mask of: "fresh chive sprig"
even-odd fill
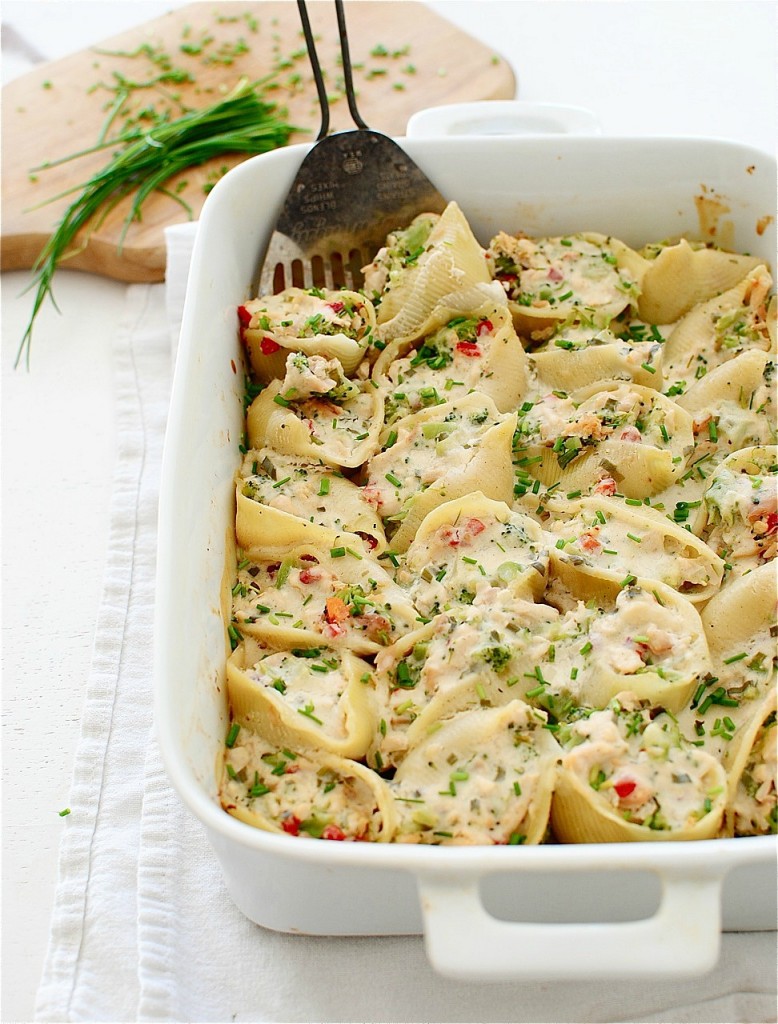
[[[132,203],[123,223],[118,245],[120,252],[131,224],[142,219],[142,205],[152,193],[161,191],[180,203],[191,214],[191,209],[180,196],[166,190],[164,185],[176,174],[226,153],[259,154],[285,145],[293,132],[299,130],[285,121],[283,110],[263,100],[262,89],[269,79],[251,82],[244,77],[227,96],[207,108],[188,111],[178,118],[159,122],[152,127],[137,126],[117,137],[57,161],[61,163],[102,149],[119,147],[105,166],[84,183],[48,199],[47,203],[77,192],[34,264],[30,289],[35,289],[31,315],[18,349],[15,366],[25,357],[28,365],[34,324],[47,295],[54,303],[52,284],[57,268],[85,248],[87,236],[95,231],[121,200],[132,194]],[[53,162],[34,169],[39,170],[54,166]]]

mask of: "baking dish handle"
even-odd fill
[[[542,104],[511,100],[490,100],[467,103],[453,104],[424,109],[412,115],[407,124],[406,138],[436,138],[449,136],[540,135],[557,134],[596,135],[602,133],[600,123],[593,113],[583,108],[553,104]]]
[[[707,872],[700,866],[662,868],[662,899],[655,915],[642,920],[598,923],[528,923],[499,920],[488,913],[482,903],[479,877],[431,873],[418,876],[427,955],[434,968],[444,976],[473,981],[504,981],[614,978],[679,977],[703,974],[715,966],[720,949],[722,872]]]

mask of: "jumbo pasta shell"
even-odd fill
[[[697,754],[696,758],[705,762],[705,790],[711,792],[718,791],[711,801],[711,809],[696,822],[683,828],[657,829],[626,820],[593,790],[587,781],[565,767],[564,757],[556,779],[551,811],[552,830],[558,840],[565,843],[610,843],[658,841],[689,841],[716,838],[720,832],[725,806],[726,775],[721,765],[707,754]]]
[[[739,654],[754,635],[762,631],[768,632],[775,627],[778,587],[778,567],[775,562],[769,562],[734,580],[710,600],[702,612],[701,619],[711,652],[716,659]]]
[[[272,647],[289,649],[324,646],[347,647],[357,654],[375,653],[416,627],[418,613],[404,590],[397,585],[379,563],[362,551],[341,544],[330,551],[307,546],[288,551],[282,561],[274,561],[271,553],[262,560],[245,558],[239,566],[233,593],[233,629],[240,635],[253,636]]]
[[[707,543],[724,557],[731,568],[729,580],[746,572],[775,557],[778,520],[778,445],[751,446],[732,453],[719,464],[711,476],[703,496],[701,534]]]
[[[560,617],[555,609],[494,587],[480,592],[470,605],[456,605],[437,615],[417,632],[407,635],[376,657],[376,693],[382,722],[368,756],[368,763],[385,768],[399,764],[408,750],[437,728],[441,721],[464,709],[503,705],[521,696],[532,687],[525,676],[538,680],[527,668],[541,663],[550,646],[546,635]]]
[[[258,380],[267,383],[274,379],[284,377],[287,357],[290,351],[338,359],[347,375],[353,373],[364,357],[376,326],[376,315],[372,302],[356,291],[289,288],[278,294],[264,296],[246,303],[243,308],[252,318],[242,333],[252,370]]]
[[[554,572],[568,583],[574,576],[580,576],[582,587],[587,579],[598,578],[619,582],[631,575],[642,582],[656,580],[676,590],[693,603],[705,602],[717,592],[723,576],[724,562],[703,541],[648,506],[636,509],[615,498],[589,498],[564,504],[555,504],[545,529],[549,537],[549,549]]]
[[[529,357],[530,368],[535,371],[540,389],[572,391],[580,387],[607,380],[620,380],[631,381],[645,387],[661,390],[663,381],[663,349],[657,342],[627,342],[611,336],[612,340],[576,348],[567,348],[552,341],[547,348],[532,353]]]
[[[270,832],[321,839],[386,842],[393,840],[397,824],[397,810],[386,782],[359,762],[322,751],[281,748],[246,729],[238,731],[237,741],[224,752],[224,767],[221,775],[220,800],[223,808],[234,817],[254,827]]]
[[[711,660],[699,614],[692,604],[672,589],[654,581],[639,581],[631,576],[620,583],[572,573],[557,577],[553,568],[546,600],[557,603],[560,583],[565,597],[560,606],[562,614],[553,634],[555,653],[552,665],[542,652],[527,663],[531,665],[537,660],[547,684],[536,690],[543,707],[547,692],[555,694],[555,706],[571,701],[574,707],[603,708],[622,691],[629,691],[639,698],[678,714],[686,707],[701,678],[711,669]],[[531,698],[532,690],[525,690],[527,698]]]
[[[632,250],[617,239],[593,232],[574,234],[563,237],[531,239],[523,235],[513,237],[502,231],[491,241],[487,256],[495,277],[504,285],[517,331],[523,336],[535,340],[548,336],[560,322],[577,320],[604,327],[636,300],[644,261]]]
[[[463,592],[470,603],[478,592],[486,587],[500,587],[516,594],[525,593],[539,599],[545,584],[549,557],[543,531],[539,525],[529,517],[513,511],[503,502],[497,502],[478,491],[440,505],[423,519],[396,579],[408,587],[415,604],[423,614],[429,615],[434,607],[441,608],[457,601]]]
[[[570,395],[548,395],[533,405],[518,420],[516,464],[525,467],[547,487],[557,485],[561,494],[596,486],[602,476],[614,478],[620,492],[628,497],[645,497],[666,489],[683,472],[686,455],[693,445],[692,417],[676,403],[653,389],[619,381],[606,381],[578,389]]]
[[[528,387],[527,359],[498,284],[488,285],[479,285],[447,297],[433,312],[420,330],[411,338],[397,339],[386,346],[374,365],[372,378],[387,391],[386,412],[387,422],[391,422],[424,406],[449,400],[453,395],[475,390],[490,396],[501,413],[514,410]]]
[[[738,836],[768,834],[778,832],[778,822],[776,818],[776,791],[778,784],[776,761],[776,690],[774,686],[755,708],[750,720],[727,749],[724,763],[728,773],[727,804],[725,814],[725,834]]]
[[[772,284],[772,278],[764,265],[759,265],[733,287],[694,307],[674,326],[667,339],[663,352],[668,379],[673,381],[681,379],[691,383],[700,371],[708,372],[748,348],[771,349],[768,321],[764,300]]]
[[[476,844],[538,844],[546,834],[556,764],[561,750],[547,728],[545,714],[516,699],[502,707],[480,709],[457,715],[442,723],[440,729],[411,750],[396,773],[391,789],[398,806],[399,830],[394,840],[401,842]]]
[[[490,279],[483,252],[460,208],[455,202],[450,202],[432,229],[421,254],[413,262],[397,272],[381,291],[377,312],[380,336],[385,342],[407,337],[422,329],[432,311],[444,297],[478,283],[488,283]]]
[[[760,263],[758,258],[705,248],[693,248],[683,239],[676,244],[662,248],[656,258],[648,262],[641,279],[641,292],[638,302],[639,316],[651,324],[672,324],[699,302],[703,302],[732,287]]]
[[[513,471],[509,457],[517,415],[499,413],[491,399],[475,392],[448,403],[422,410],[397,422],[392,430],[396,436],[390,446],[372,458],[366,468],[366,492],[375,502],[386,527],[390,545],[397,552],[404,552],[412,541],[423,518],[440,504],[477,490],[496,500],[509,501],[513,490]],[[380,442],[385,445],[390,441],[390,431],[385,429]]]
[[[309,657],[311,652],[276,652],[261,648],[257,643],[245,642],[234,651],[227,662],[227,686],[233,721],[260,734],[272,743],[280,747],[320,749],[342,757],[361,758],[365,753],[375,728],[372,712],[373,706],[363,677],[371,672],[370,665],[347,650],[323,649],[317,657]]]
[[[362,544],[378,556],[387,547],[384,529],[373,507],[364,500],[362,490],[346,477],[321,462],[314,463],[280,455],[270,448],[248,452],[236,488],[236,532],[240,546],[250,552],[278,549],[282,552],[302,544],[311,544],[328,550],[338,544],[337,536],[345,537],[343,543],[358,547]]]
[[[296,401],[283,398],[283,381],[273,380],[252,403],[247,411],[247,432],[251,448],[271,447],[280,452],[323,461],[333,466],[352,468],[359,466],[378,450],[378,438],[383,425],[384,396],[381,390],[366,384],[359,385],[359,395],[336,403],[326,395]]]

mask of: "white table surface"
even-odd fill
[[[3,781],[2,1020],[30,1020],[48,938],[62,820],[57,813],[66,807],[104,567],[116,432],[111,355],[106,338],[121,309],[125,291],[123,284],[80,273],[61,271],[54,284],[60,313],[46,305],[37,324],[30,372],[12,369],[14,357],[30,308],[27,273],[6,273],[2,277]],[[428,5],[492,47],[514,65],[521,99],[573,104],[594,110],[606,133],[618,135],[691,135],[727,137],[774,153],[776,120],[776,3],[745,0],[623,0],[619,3],[549,0],[438,0]],[[3,83],[29,69],[33,60],[57,58],[180,5],[180,0],[92,0],[3,0]]]

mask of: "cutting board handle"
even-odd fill
[[[559,134],[592,135],[601,134],[601,126],[596,116],[589,110],[577,107],[553,104],[541,104],[510,100],[491,100],[454,104],[424,109],[412,115],[408,122],[406,134],[410,138],[431,138],[448,136],[487,135],[538,135]]]
[[[686,863],[676,866],[664,865],[661,870],[662,895],[655,915],[640,920],[573,923],[519,922],[502,920],[491,915],[484,906],[477,874],[430,872],[418,876],[427,955],[438,973],[460,980],[495,981],[624,979],[691,976],[705,973],[715,967],[720,951],[722,870]]]

